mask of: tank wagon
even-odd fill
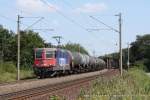
[[[35,55],[34,64],[33,68],[36,75],[42,77],[40,78],[44,78],[44,76],[48,74],[49,75],[54,76],[55,74],[62,73],[79,73],[83,72],[99,70],[104,68],[105,66],[105,62],[101,59],[84,54],[77,52],[70,52],[72,51],[56,48],[36,48],[34,49]]]

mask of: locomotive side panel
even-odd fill
[[[69,53],[68,54],[67,50],[58,49],[56,52],[56,60],[57,64],[56,67],[53,68],[54,72],[56,70],[70,70],[70,61],[71,61]]]

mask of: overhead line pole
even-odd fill
[[[20,24],[22,24],[20,20],[22,18],[41,18],[35,22],[31,25],[26,28],[26,30],[30,28],[31,27],[36,24],[43,19],[45,18],[43,17],[21,17],[19,14],[17,17],[17,35],[18,33],[17,42],[17,47],[18,45],[17,52],[18,50],[17,55],[17,79],[19,82],[20,78]]]
[[[58,44],[58,49],[60,47],[60,43],[61,43],[62,36],[53,36],[52,38],[56,39],[56,40]]]
[[[115,15],[119,17],[119,45],[120,57],[120,61],[119,59],[120,65],[120,71],[121,77],[123,72],[122,63],[122,14],[120,13],[117,15]]]
[[[120,70],[121,73],[121,77],[123,73],[122,59],[122,15],[123,14],[119,13],[119,33],[120,37],[119,35],[120,39],[120,68],[121,72]]]
[[[130,64],[130,43],[128,43],[128,57],[127,64],[129,70]]]
[[[17,38],[18,44],[18,48],[17,51],[18,49],[17,62],[17,79],[19,82],[20,78],[20,18],[21,18],[19,14],[17,17],[17,28],[18,40]]]
[[[122,14],[120,13],[114,16],[118,16],[119,18],[118,22],[119,20],[119,30],[117,30],[110,26],[104,23],[96,18],[92,16],[90,16],[91,18],[95,20],[109,28],[109,29],[114,31],[118,33],[119,33],[119,54],[120,52],[119,57],[120,55],[119,59],[120,73],[121,77],[123,73],[122,60]]]

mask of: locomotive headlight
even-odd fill
[[[45,66],[48,64],[43,64]]]

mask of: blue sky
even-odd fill
[[[150,1],[148,0],[44,0],[51,6],[49,7],[41,0],[0,0],[0,24],[7,28],[16,32],[16,19],[18,14],[24,17],[21,21],[21,29],[25,29],[37,20],[39,18],[26,18],[27,17],[43,17],[45,18],[29,29],[36,29],[40,28],[45,29],[54,29],[54,31],[42,31],[34,30],[39,32],[46,42],[51,42],[56,45],[56,41],[51,37],[55,35],[60,35],[63,37],[62,44],[64,44],[70,41],[74,43],[79,43],[85,47],[89,52],[92,56],[92,52],[95,51],[96,55],[102,55],[119,50],[117,45],[118,41],[118,33],[111,31],[106,30],[94,31],[88,31],[85,29],[97,29],[106,28],[105,26],[90,18],[89,16],[93,16],[107,24],[117,29],[118,29],[118,17],[114,16],[116,14],[120,12],[123,14],[123,43],[122,43],[124,48],[127,47],[127,42],[135,41],[137,35],[149,34],[150,30],[149,25],[150,27],[150,5],[149,7]]]

